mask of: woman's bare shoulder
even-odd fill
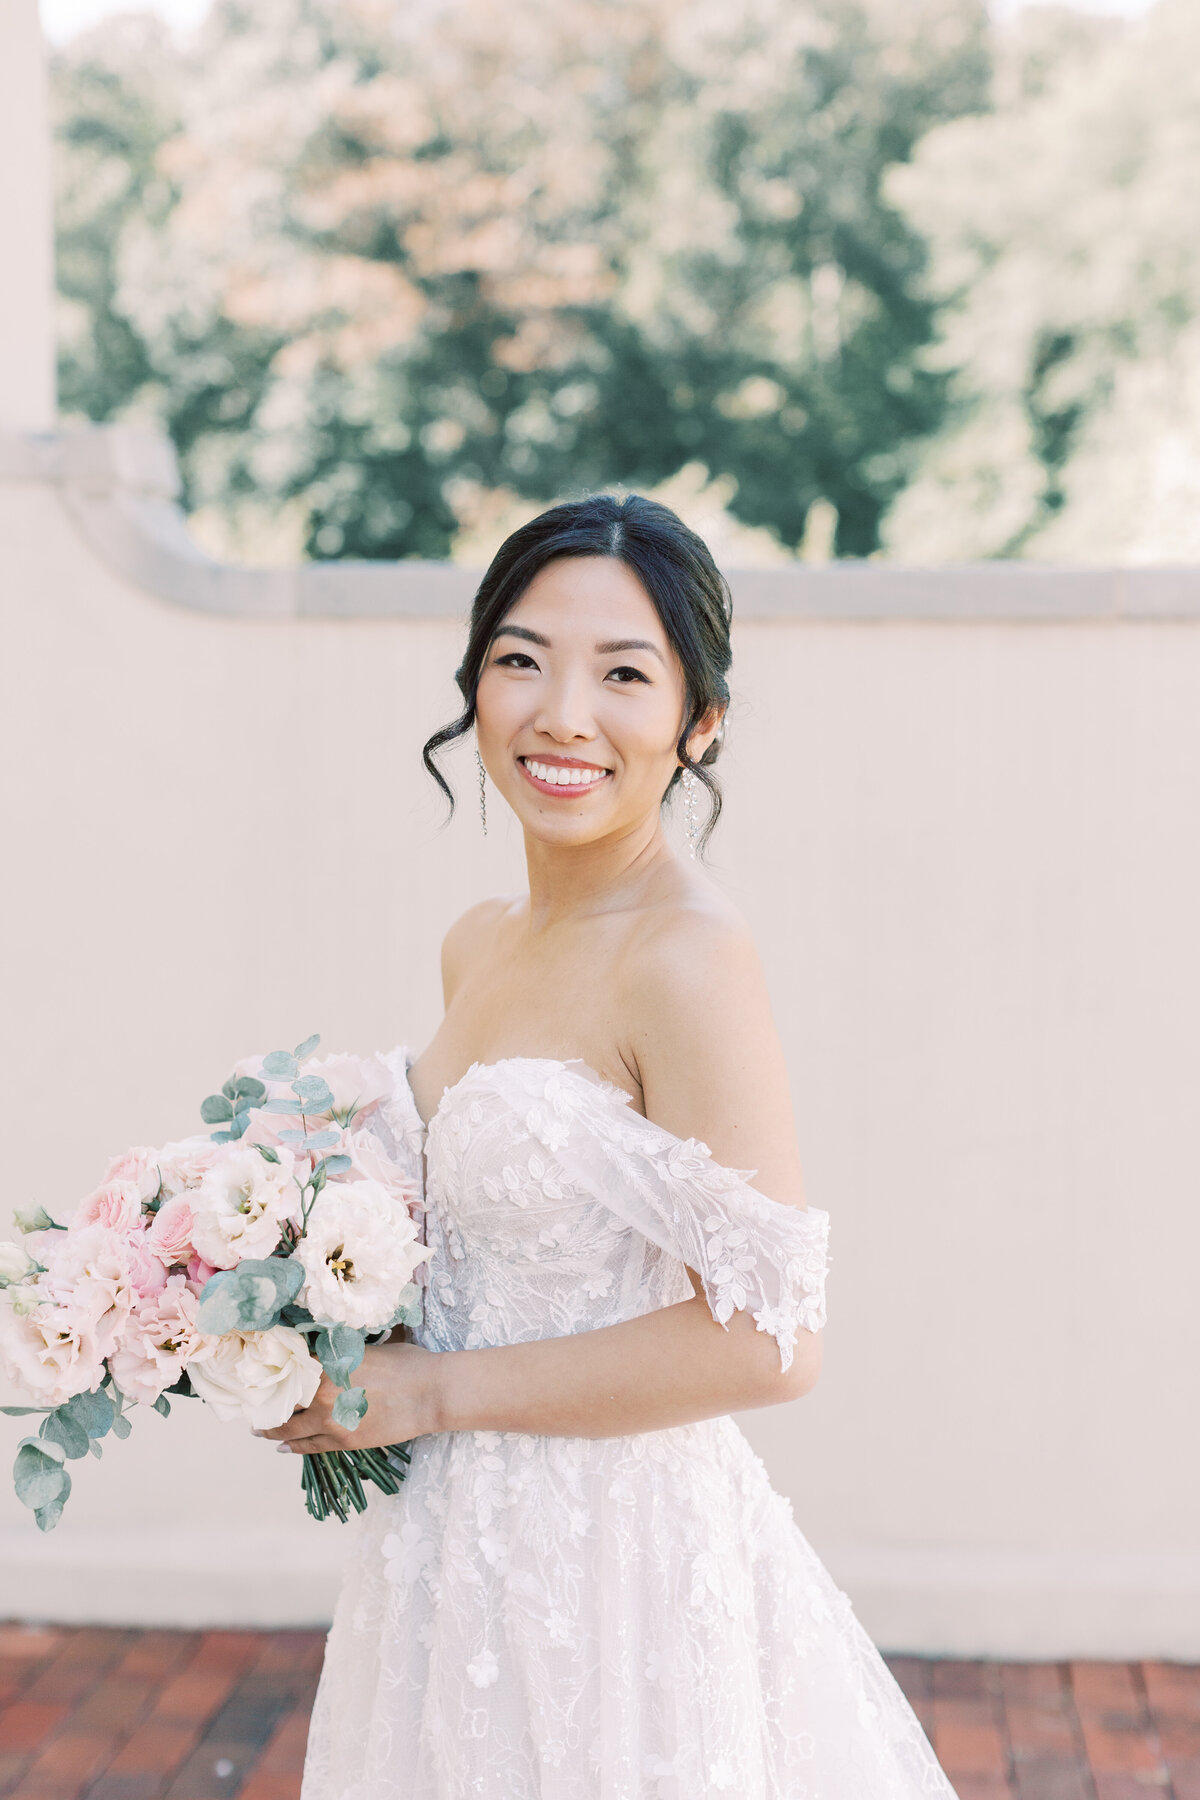
[[[696,888],[676,902],[648,913],[631,948],[624,993],[647,1116],[678,1136],[703,1138],[720,1162],[761,1172],[766,1192],[781,1200],[803,1205],[803,1191],[786,1062],[772,1010],[765,971],[747,921],[726,897]]]
[[[443,986],[447,1002],[462,976],[476,960],[487,955],[494,948],[497,937],[514,919],[527,900],[523,894],[488,898],[470,907],[454,921],[444,936],[441,953]]]

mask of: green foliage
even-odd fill
[[[884,529],[887,548],[910,562],[1017,556],[1076,562],[1192,561],[1200,554],[1200,12],[1191,0],[1160,0],[1140,21],[1084,20],[1062,11],[1033,9],[1000,37],[995,109],[986,116],[950,123],[926,137],[910,167],[893,171],[888,190],[930,247],[928,293],[938,306],[939,341],[929,354],[953,378],[946,420],[919,460]]]
[[[735,514],[795,546],[818,496],[837,507],[839,552],[866,554],[903,476],[905,447],[941,421],[946,381],[922,357],[933,327],[921,236],[888,200],[883,179],[933,125],[984,105],[988,73],[982,0],[765,0],[720,14],[697,0],[649,0],[637,9],[584,0],[549,11],[539,0],[462,0],[411,15],[358,0],[220,0],[195,52],[114,23],[59,56],[54,75],[64,168],[60,211],[64,280],[75,324],[64,336],[64,399],[93,419],[156,412],[179,448],[189,503],[235,518],[248,503],[293,513],[311,557],[443,557],[490,493],[532,504],[614,482],[650,488],[694,463],[729,481]],[[292,1077],[314,1040],[265,1071]]]
[[[365,1351],[365,1336],[363,1332],[347,1326],[333,1325],[320,1329],[312,1346],[325,1371],[336,1385],[344,1389],[348,1386],[350,1377],[362,1362]]]
[[[284,1308],[294,1300],[304,1280],[303,1266],[292,1257],[273,1257],[266,1259],[243,1259],[236,1268],[215,1273],[204,1286],[197,1312],[197,1325],[203,1333],[221,1336],[236,1331],[249,1333],[268,1330],[277,1323]]]

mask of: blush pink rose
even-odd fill
[[[179,1194],[163,1203],[154,1217],[147,1231],[147,1241],[157,1256],[167,1265],[188,1263],[193,1254],[191,1239],[193,1216],[191,1205],[185,1195]]]
[[[212,1167],[220,1161],[224,1147],[204,1135],[166,1144],[157,1154],[164,1194],[172,1195],[198,1186]]]
[[[97,1225],[118,1233],[126,1233],[136,1228],[141,1216],[142,1197],[137,1183],[131,1180],[108,1180],[80,1203],[69,1223],[69,1231],[78,1232]]]
[[[11,1381],[38,1404],[57,1407],[77,1393],[94,1391],[105,1377],[101,1350],[91,1316],[41,1297],[37,1289],[10,1287],[0,1292],[0,1366]]]
[[[217,1272],[216,1266],[209,1263],[197,1253],[193,1253],[188,1261],[186,1278],[189,1286],[197,1295],[201,1292],[209,1279]]]

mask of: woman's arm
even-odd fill
[[[801,1329],[790,1368],[782,1372],[775,1338],[758,1330],[748,1312],[736,1312],[725,1327],[715,1322],[694,1271],[695,1297],[634,1319],[569,1336],[445,1353],[393,1342],[369,1350],[356,1380],[367,1392],[369,1412],[356,1433],[342,1431],[329,1420],[335,1391],[326,1380],[308,1409],[269,1435],[302,1452],[400,1442],[433,1431],[492,1430],[601,1438],[656,1430],[798,1397],[810,1391],[820,1368],[820,1335]],[[676,1136],[702,1138],[725,1166],[753,1168],[758,1189],[784,1204],[804,1205],[786,1071],[758,957],[744,930],[719,911],[676,911],[638,945],[622,973],[620,1006],[632,1029],[623,1055],[637,1070],[649,1117]]]
[[[435,1352],[410,1344],[386,1344],[369,1349],[354,1380],[365,1387],[369,1408],[361,1426],[352,1433],[332,1425],[330,1413],[336,1391],[325,1377],[311,1405],[275,1430],[260,1433],[302,1453],[397,1443],[433,1432],[480,1430],[601,1438],[651,1431],[796,1398],[810,1391],[822,1360],[820,1335],[800,1330],[791,1367],[782,1373],[775,1339],[757,1330],[748,1312],[734,1313],[727,1330],[714,1320],[704,1298],[699,1295],[640,1317],[573,1335],[480,1349]]]

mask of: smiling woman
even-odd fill
[[[611,824],[637,810],[658,782],[657,803],[664,803],[686,773],[708,790],[711,812],[700,841],[708,837],[720,813],[720,789],[710,770],[720,750],[720,728],[728,703],[730,593],[706,546],[669,508],[639,496],[598,495],[550,509],[512,534],[491,564],[475,597],[466,652],[457,674],[465,710],[425,745],[425,763],[453,805],[453,796],[434,759],[438,750],[475,728],[482,764],[524,824],[527,815],[517,797],[521,787],[559,801],[566,786],[575,798],[601,797]],[[599,815],[574,812],[564,820],[565,842],[591,833]],[[631,755],[621,758],[620,738],[629,738]]]
[[[711,772],[728,699],[730,596],[707,548],[670,510],[639,497],[598,496],[554,508],[507,539],[481,582],[459,678],[464,712],[426,745],[425,761],[449,796],[434,753],[473,728],[482,763],[523,828],[529,892],[476,905],[451,927],[443,947],[444,1020],[418,1059],[394,1052],[393,1148],[423,1176],[429,1276],[417,1338],[370,1348],[358,1376],[370,1400],[356,1441],[410,1443],[413,1457],[400,1494],[371,1503],[333,1626],[310,1737],[302,1800],[466,1800],[667,1800],[723,1794],[765,1800],[824,1794],[875,1800],[953,1799],[913,1712],[729,1414],[806,1396],[820,1371],[827,1213],[806,1205],[786,1069],[758,956],[742,919],[694,861],[674,855],[663,830],[663,801],[688,776],[719,798]],[[270,1436],[305,1456],[346,1444],[325,1390]]]

